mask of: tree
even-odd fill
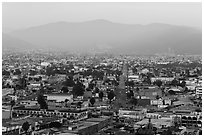
[[[99,88],[97,87],[96,86],[94,92],[97,93],[99,93]]]
[[[48,76],[52,76],[50,75],[54,76],[55,72],[54,74],[54,68],[52,66],[48,66],[46,69],[46,73]]]
[[[177,86],[179,82],[177,82],[179,81],[175,79],[171,81],[171,85],[176,86]]]
[[[2,75],[6,75],[9,76],[10,74],[10,72],[6,70],[3,70],[2,73]]]
[[[186,82],[183,80],[180,85],[183,89],[186,85]]]
[[[23,77],[19,79],[17,85],[15,86],[19,89],[25,89],[27,87],[26,76],[24,75]]]
[[[23,123],[22,128],[27,134],[27,132],[30,126],[29,121],[28,123],[27,121]]]
[[[67,102],[70,100],[66,99],[65,98],[64,104],[65,102],[65,107],[67,107]]]
[[[83,84],[78,81],[77,82],[74,86],[72,92],[73,95],[76,96],[83,96],[84,94],[85,89]]]
[[[73,77],[72,76],[68,76],[63,83],[64,87],[65,86],[73,87],[74,85]]]
[[[65,99],[64,103],[65,101],[66,103],[70,100],[66,99]]]
[[[90,100],[91,105],[93,106],[95,102],[95,98],[92,97]]]
[[[89,87],[85,89],[87,90],[85,91],[92,91],[92,89],[91,89]]]
[[[172,135],[172,131],[169,127],[166,132],[167,133],[163,133],[167,135]]]
[[[114,86],[118,86],[119,84],[115,79],[111,81]]]
[[[130,100],[130,104],[137,105],[138,102],[136,98],[133,98]]]
[[[128,82],[128,86],[133,87],[134,87],[134,81],[128,81],[127,84]]]
[[[159,95],[156,95],[156,99],[158,100],[160,98]]]
[[[16,87],[13,87],[14,92],[13,93],[14,97],[16,94]]]
[[[104,95],[102,91],[100,92],[99,93],[99,97],[101,100],[102,101]]]
[[[137,68],[135,67],[133,67],[132,70],[135,75],[137,72]]]
[[[171,95],[175,95],[175,92],[173,90],[169,90],[168,93]]]
[[[82,102],[78,102],[77,105],[77,107],[81,108],[82,104]]]
[[[69,91],[67,87],[63,86],[61,90],[62,91],[64,92],[62,93],[68,93]]]
[[[188,93],[187,92],[189,91],[187,87],[184,87],[184,92]]]
[[[153,83],[156,85],[160,88],[162,84],[162,81],[161,80],[157,80]]]
[[[44,93],[44,90],[41,83],[41,88],[38,94],[37,99],[38,102],[40,106],[40,109],[48,109],[48,106],[46,101],[45,100],[43,93]]]
[[[94,88],[94,83],[89,83],[88,88],[90,88],[92,91]]]
[[[39,94],[37,98],[37,100],[40,106],[40,109],[48,109],[48,106],[43,95],[41,94]]]
[[[108,97],[110,104],[112,100],[115,96],[114,92],[112,91],[111,90],[108,94]]]
[[[153,127],[152,122],[151,124],[151,119],[149,119],[149,123],[147,125],[145,129],[145,134],[148,135],[153,135],[154,134]]]
[[[54,128],[52,127],[56,128],[59,128],[63,125],[59,122],[53,121],[55,122],[51,122],[49,125],[49,128]]]
[[[30,75],[34,76],[35,75],[38,73],[36,70],[30,70]]]
[[[147,83],[147,84],[151,85],[151,79],[148,75],[144,80],[143,82]]]
[[[165,88],[163,86],[161,89],[162,92],[162,96],[166,95],[165,92]]]
[[[13,74],[16,75],[20,75],[21,74],[21,70],[19,69],[15,69],[15,71],[13,71]]]
[[[12,100],[10,102],[11,107],[10,110],[10,119],[12,119],[12,113],[14,104],[15,106],[15,102],[16,101]]]
[[[127,98],[132,98],[134,95],[134,93],[131,89],[127,94]]]

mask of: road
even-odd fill
[[[127,78],[128,71],[127,66],[128,65],[124,62],[122,69],[122,75],[120,77],[119,85],[116,89],[115,92],[116,96],[116,100],[114,102],[114,107],[117,111],[120,107],[126,107],[126,101],[127,103],[126,98],[126,92],[127,90],[125,88],[125,82]]]

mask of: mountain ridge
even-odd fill
[[[179,54],[185,53],[196,54],[201,53],[202,45],[202,32],[193,28],[184,26],[178,26],[166,24],[158,23],[154,23],[146,25],[134,24],[126,24],[116,23],[109,21],[101,19],[76,23],[72,22],[67,22],[63,21],[46,24],[38,26],[30,27],[26,29],[16,31],[8,33],[8,35],[21,39],[30,43],[37,46],[35,48],[41,47],[59,50],[59,49],[63,50],[79,52],[83,52],[100,51],[114,53],[132,53],[154,54],[158,52],[158,51],[163,52],[167,51],[168,48],[172,48]]]

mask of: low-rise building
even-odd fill
[[[46,94],[44,95],[48,101],[63,102],[64,102],[67,98],[69,102],[72,102],[73,100],[73,95],[71,94],[59,93],[61,94],[57,93],[49,93],[51,94]]]
[[[120,109],[119,111],[119,115],[118,113],[119,117],[123,117],[137,119],[143,119],[146,115],[146,109],[134,110],[124,110]]]

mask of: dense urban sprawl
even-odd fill
[[[2,69],[2,134],[25,135],[25,134],[40,135],[46,134],[53,135],[72,135],[76,134],[83,135],[145,135],[202,135],[202,67],[201,56],[185,55],[154,55],[150,56],[118,55],[112,55],[103,53],[75,55],[55,52],[34,52],[3,52]]]

